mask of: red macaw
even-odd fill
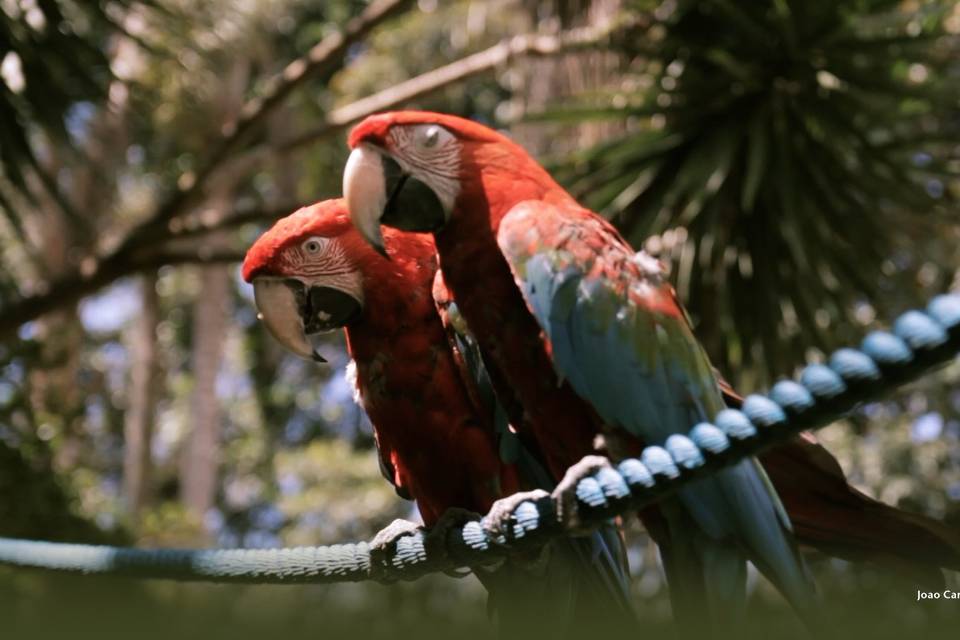
[[[712,421],[725,405],[719,382],[657,260],[633,250],[608,221],[578,205],[523,148],[486,126],[450,115],[412,111],[372,115],[354,128],[348,140],[352,151],[344,171],[344,192],[353,223],[376,249],[383,250],[381,225],[409,231],[433,232],[444,278],[479,345],[505,407],[514,407],[513,424],[538,445],[555,477],[574,467],[556,491],[564,520],[574,529],[577,519],[571,495],[578,479],[609,463],[593,454],[598,436],[602,436],[606,453],[615,458],[638,453],[644,444],[662,444],[699,422]],[[752,458],[687,487],[643,515],[645,524],[660,545],[677,619],[721,618],[742,607],[748,558],[769,578],[800,613],[814,612],[815,590],[794,542],[792,525],[762,467]]]
[[[425,524],[444,535],[444,513],[463,519],[460,510],[485,513],[496,500],[525,488],[554,486],[539,464],[496,417],[492,392],[473,376],[462,351],[451,344],[432,294],[437,265],[432,237],[422,234],[386,233],[387,259],[372,250],[352,227],[342,200],[329,200],[302,209],[276,223],[250,247],[243,265],[243,278],[253,284],[256,304],[267,328],[288,349],[301,357],[319,359],[306,335],[345,327],[348,351],[356,363],[356,383],[361,403],[373,423],[382,469],[401,495],[415,499]],[[618,627],[633,623],[624,551],[617,530],[609,528],[589,538],[565,540],[551,548],[545,570],[536,571],[509,565],[492,572],[478,571],[478,576],[490,592],[492,610],[497,611],[500,625],[512,629],[535,616],[538,628],[563,632],[565,627],[601,618]],[[374,546],[386,545],[410,527],[396,522],[375,539]],[[445,318],[453,312],[446,300],[442,309]]]

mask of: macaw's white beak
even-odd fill
[[[307,337],[301,310],[303,303],[297,299],[297,293],[290,281],[273,277],[262,276],[253,279],[254,296],[259,315],[268,330],[284,348],[298,356],[318,362],[327,362],[324,358],[317,353]]]
[[[385,210],[388,199],[387,182],[384,167],[384,155],[372,145],[361,143],[351,153],[344,168],[343,193],[352,223],[367,242],[383,255],[386,256],[380,222]]]

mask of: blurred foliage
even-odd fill
[[[876,327],[901,310],[953,285],[960,262],[956,198],[960,8],[949,2],[647,0],[422,0],[351,48],[341,70],[328,81],[306,81],[243,139],[185,214],[149,239],[197,259],[156,269],[159,321],[153,330],[160,390],[152,414],[148,501],[137,515],[122,494],[125,420],[136,401],[130,390],[142,301],[136,276],[122,278],[81,301],[24,326],[0,347],[0,534],[78,541],[128,541],[146,546],[326,544],[369,537],[395,517],[415,518],[415,506],[398,498],[379,473],[370,425],[352,400],[342,335],[326,336],[318,346],[331,364],[322,368],[286,355],[258,324],[249,291],[233,269],[213,402],[219,407],[215,508],[194,514],[182,505],[180,460],[195,424],[195,317],[204,293],[200,259],[215,249],[237,257],[283,208],[338,194],[346,151],[340,134],[291,152],[283,143],[323,121],[331,111],[527,30],[546,33],[630,17],[635,29],[594,51],[517,61],[442,88],[409,106],[453,112],[506,128],[543,159],[584,202],[609,216],[635,242],[667,260],[713,359],[746,391]],[[261,98],[286,65],[368,6],[367,1],[0,0],[0,210],[0,313],[114,247],[208,157],[241,106]],[[0,615],[19,637],[101,634],[201,637],[324,634],[490,636],[478,582],[435,575],[412,584],[273,588],[133,583],[0,571]],[[960,371],[955,366],[823,432],[856,485],[882,500],[960,524]],[[916,585],[874,569],[814,557],[828,599],[874,637],[926,631],[949,609],[912,606]],[[630,553],[639,610],[653,638],[666,632],[669,608],[657,555],[642,531],[630,524]],[[787,637],[798,630],[769,585],[752,579],[751,618]],[[236,212],[248,214],[244,222],[205,232]]]
[[[112,67],[111,50],[119,34],[147,49],[152,47],[134,33],[125,17],[135,12],[145,12],[159,20],[166,20],[170,14],[151,0],[31,0],[24,2],[5,0],[0,11],[0,215],[22,241],[27,239],[31,222],[22,210],[40,206],[43,198],[55,203],[66,224],[78,233],[87,232],[88,223],[67,194],[49,159],[80,164],[88,160],[77,138],[94,104],[105,101],[119,70]],[[14,284],[0,281],[0,300],[12,297],[17,290]]]
[[[105,1],[79,2],[68,0],[49,0],[29,3],[4,2],[0,18],[0,60],[4,67],[4,81],[0,84],[0,156],[7,178],[17,186],[24,187],[24,177],[20,166],[38,167],[30,137],[36,128],[50,136],[57,143],[69,143],[68,117],[75,104],[87,100],[102,100],[106,94],[108,82],[112,75],[106,50],[106,42],[110,33],[121,30]],[[132,4],[126,0],[113,3],[117,9]]]
[[[0,440],[0,495],[5,497],[0,503],[0,536],[108,544],[122,544],[131,542],[121,531],[107,533],[89,520],[77,515],[78,510],[70,490],[53,474],[48,466],[42,466],[43,456],[25,457],[22,452]]]

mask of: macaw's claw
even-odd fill
[[[396,578],[388,572],[384,573],[380,568],[390,566],[390,556],[397,551],[397,542],[404,537],[415,535],[424,530],[422,526],[414,522],[401,519],[395,519],[386,527],[377,533],[369,544],[371,563],[377,580],[386,583],[396,582]]]
[[[538,489],[532,491],[520,492],[498,500],[494,502],[489,512],[483,519],[483,526],[489,530],[494,537],[502,538],[506,543],[517,537],[515,527],[516,523],[515,512],[521,504],[528,501],[534,502],[548,496],[547,492]]]
[[[525,502],[535,503],[539,500],[549,496],[548,492],[539,489],[531,491],[522,492],[497,500],[483,520],[483,524],[491,533],[495,537],[508,543],[522,536],[515,514],[518,507]],[[509,553],[509,562],[526,570],[538,573],[545,568],[550,556],[550,549],[548,544],[541,547],[527,550],[519,549]]]
[[[428,557],[437,563],[444,563],[448,556],[447,537],[451,529],[461,527],[468,522],[478,520],[482,517],[474,512],[458,508],[450,508],[442,514],[432,527],[428,529],[416,523],[401,519],[396,519],[383,529],[377,533],[369,545],[372,560],[375,566],[386,564],[386,558],[396,547],[397,543],[402,537],[423,534],[423,545]],[[470,573],[454,569],[444,572],[453,577],[464,577]]]
[[[579,482],[585,478],[594,476],[598,471],[604,468],[612,468],[610,461],[605,457],[594,455],[588,455],[567,470],[563,478],[557,485],[552,494],[556,502],[558,519],[565,530],[572,535],[589,535],[593,529],[583,526],[578,514],[577,489]]]
[[[450,531],[455,528],[461,528],[468,522],[481,520],[480,514],[462,508],[453,507],[446,509],[426,535],[425,545],[429,553],[435,557],[447,557],[447,537]],[[457,578],[463,578],[470,574],[469,570],[452,569],[443,571],[446,575]]]
[[[377,533],[369,544],[371,554],[382,554],[387,552],[390,548],[394,546],[399,538],[406,536],[413,535],[419,531],[423,530],[422,526],[411,521],[400,519],[395,519],[386,527]]]

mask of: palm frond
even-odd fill
[[[943,217],[948,192],[930,187],[930,180],[956,177],[957,162],[950,163],[960,94],[955,76],[959,38],[940,29],[949,3],[927,2],[919,13],[904,14],[899,3],[883,0],[849,0],[841,2],[678,0],[672,12],[657,10],[659,41],[637,47],[621,44],[630,68],[647,79],[627,86],[647,87],[613,100],[601,98],[528,118],[571,123],[614,118],[630,124],[628,135],[559,160],[551,168],[585,203],[611,217],[637,247],[647,243],[675,264],[678,288],[699,326],[698,330],[719,366],[727,370],[751,365],[771,375],[787,373],[792,363],[803,360],[810,346],[826,349],[856,336],[851,313],[858,301],[878,299],[883,264],[904,244],[902,228],[927,229],[930,234]]]

